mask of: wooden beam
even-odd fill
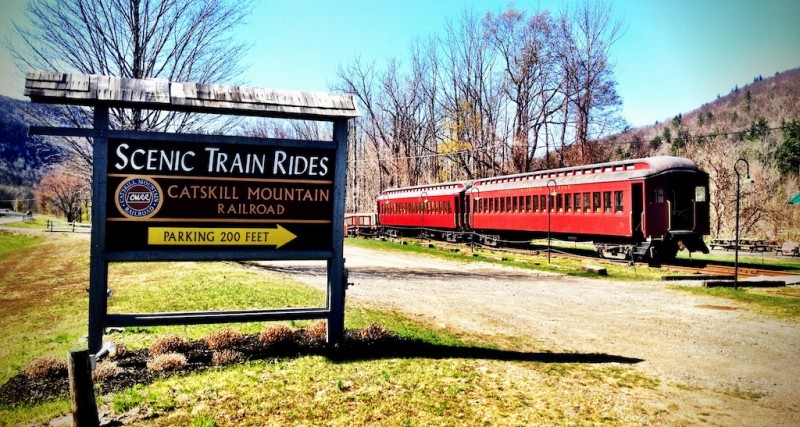
[[[113,108],[139,108],[156,110],[285,118],[308,120],[331,120],[360,116],[353,94],[343,94],[307,92],[188,82],[172,82],[162,79],[135,79],[106,76],[71,74],[48,71],[30,71],[26,74],[25,93],[33,102],[93,106],[101,105]]]

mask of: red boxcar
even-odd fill
[[[444,232],[449,233],[445,237],[451,239],[455,238],[453,233],[460,231],[464,228],[464,192],[470,187],[470,182],[454,182],[450,183],[410,187],[386,190],[377,198],[377,209],[381,226],[393,234],[399,234],[411,232],[420,233],[424,231],[433,232]]]
[[[612,244],[638,244],[640,252],[650,251],[654,258],[656,250],[665,258],[673,257],[679,248],[708,252],[701,237],[709,232],[709,208],[708,175],[686,158],[662,156],[648,158],[542,171],[477,180],[465,194],[470,210],[467,222],[468,227],[478,233],[500,239],[524,239],[546,235],[549,226],[552,237]]]

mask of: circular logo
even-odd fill
[[[149,178],[142,177],[126,178],[117,188],[116,193],[116,204],[120,212],[128,218],[135,219],[147,219],[155,215],[160,209],[162,205],[162,191],[159,185],[154,181]]]

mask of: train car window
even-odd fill
[[[599,192],[594,192],[592,193],[593,203],[593,208],[594,212],[600,212],[601,210],[601,193]]]
[[[606,212],[611,212],[612,208],[611,201],[611,192],[603,192],[603,211]]]
[[[532,210],[533,212],[537,212],[538,210],[538,197],[534,195],[533,197],[532,195]]]
[[[506,212],[511,212],[512,210],[512,197],[508,196],[507,198],[506,196]]]
[[[653,199],[655,203],[664,203],[664,189],[662,188],[656,188],[658,189],[654,189]]]
[[[587,212],[591,212],[590,198],[590,194],[588,193],[583,193],[583,211],[589,213]]]
[[[581,201],[581,193],[575,193],[573,196],[573,201],[574,209],[576,213],[581,211],[580,203]]]
[[[623,195],[622,191],[615,191],[614,194],[614,208],[615,212],[623,212]]]
[[[695,191],[695,201],[698,202],[706,202],[706,194],[705,187],[703,186],[696,186]]]
[[[558,194],[556,197],[557,211],[562,212],[564,207],[564,195],[562,194]]]
[[[500,203],[499,212],[505,212],[505,198],[503,197],[500,198]]]
[[[546,196],[544,195],[540,195],[539,200],[540,198],[540,212],[546,212],[547,208]]]
[[[554,201],[554,196],[551,194],[549,194],[547,198],[547,207],[550,212],[552,212],[554,209],[555,202]]]
[[[571,212],[571,207],[572,195],[570,194],[565,194],[564,197],[565,211],[567,212]]]
[[[530,211],[531,213],[531,198],[533,198],[529,195],[528,195],[526,196],[525,197],[525,211],[529,213]]]
[[[513,207],[511,210],[511,211],[516,212],[518,212],[519,205],[518,204],[518,199],[517,197],[513,197],[512,199]]]

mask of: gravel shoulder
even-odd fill
[[[661,380],[662,388],[652,399],[667,400],[653,403],[678,411],[701,413],[714,420],[713,425],[800,425],[800,322],[775,319],[754,312],[735,302],[677,291],[662,283],[635,283],[581,279],[477,262],[461,263],[412,254],[386,253],[345,246],[345,258],[352,285],[347,292],[348,304],[356,301],[401,311],[438,325],[469,333],[520,337],[545,350],[556,352],[598,353],[644,360],[634,367]],[[317,262],[265,263],[271,269],[288,273],[300,280],[321,288],[324,284],[324,267]]]

